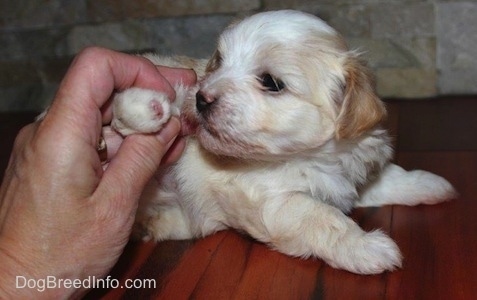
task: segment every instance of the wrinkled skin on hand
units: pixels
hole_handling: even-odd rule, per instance
[[[31,124],[22,129],[16,140],[0,192],[0,298],[23,297],[65,298],[81,296],[85,291],[81,289],[54,289],[39,293],[33,289],[15,290],[15,276],[37,279],[53,276],[64,279],[83,279],[89,276],[103,277],[109,272],[121,254],[128,240],[133,223],[139,197],[144,186],[161,164],[175,162],[184,148],[184,141],[178,137],[181,123],[173,117],[159,133],[147,135],[133,135],[123,138],[110,130],[105,136],[108,147],[109,165],[104,169],[96,150],[97,143],[103,127],[111,121],[111,111],[109,101],[114,91],[135,86],[162,91],[174,100],[175,95],[171,84],[181,81],[185,84],[194,84],[196,79],[194,71],[156,67],[144,58],[122,54],[99,48],[88,48],[77,56],[63,80],[53,103],[43,121]]]

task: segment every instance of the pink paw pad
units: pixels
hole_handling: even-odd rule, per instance
[[[155,115],[159,117],[159,118],[163,116],[164,112],[163,108],[161,103],[155,99],[152,99],[150,102],[150,106],[152,109]]]

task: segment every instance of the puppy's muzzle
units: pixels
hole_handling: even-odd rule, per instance
[[[216,99],[210,95],[207,94],[201,91],[198,91],[196,95],[196,107],[198,112],[203,113],[204,113],[210,110],[211,106],[215,103]]]

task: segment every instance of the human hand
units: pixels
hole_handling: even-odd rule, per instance
[[[51,108],[42,122],[32,124],[24,128],[17,137],[0,192],[0,298],[19,295],[51,298],[64,297],[81,294],[85,290],[65,289],[47,290],[39,295],[35,289],[15,290],[15,276],[22,276],[33,279],[42,279],[48,276],[64,279],[83,279],[89,276],[103,277],[115,264],[128,240],[138,202],[142,189],[158,168],[161,162],[172,162],[178,158],[183,148],[183,142],[174,141],[180,130],[179,120],[172,118],[159,133],[150,135],[130,135],[123,140],[115,135],[105,136],[106,142],[116,145],[109,150],[109,165],[104,171],[96,149],[102,126],[112,120],[108,101],[114,91],[134,86],[162,91],[174,100],[174,91],[169,82],[181,81],[188,86],[196,81],[194,71],[163,68],[158,69],[145,59],[98,48],[91,48],[85,50],[75,59],[62,82]]]

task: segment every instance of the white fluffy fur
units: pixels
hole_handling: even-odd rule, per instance
[[[180,112],[177,105],[169,105],[169,100],[165,94],[150,90],[146,90],[138,88],[131,88],[115,95],[115,105],[113,105],[113,113],[115,117],[112,121],[111,125],[123,135],[127,135],[135,133],[148,133],[157,132],[169,119],[173,114],[179,116]],[[128,117],[121,117],[124,115]]]
[[[344,42],[336,31],[316,17],[295,11],[280,11],[257,14],[229,27],[219,39],[217,52],[206,67],[206,61],[186,58],[168,58],[151,55],[146,56],[156,64],[196,68],[200,81],[200,85],[189,90],[177,86],[177,102],[186,123],[197,124],[196,134],[188,138],[188,145],[181,159],[167,170],[161,170],[144,191],[137,216],[135,234],[146,240],[185,239],[205,236],[230,227],[246,232],[256,239],[283,253],[303,257],[315,256],[323,259],[331,266],[362,274],[375,274],[401,266],[401,255],[394,241],[381,231],[365,232],[346,215],[354,206],[377,206],[387,204],[415,205],[422,203],[436,203],[456,196],[454,189],[445,179],[424,171],[407,172],[389,162],[392,152],[388,135],[379,125],[384,113],[383,105],[374,93],[367,70],[354,53],[347,50]],[[170,102],[160,93],[132,88],[116,96],[113,125],[123,134],[158,131],[170,115]],[[285,88],[279,92],[267,91],[259,79],[264,74],[271,74],[284,83]],[[198,89],[210,105],[205,113],[195,110],[195,93]],[[162,104],[164,113],[158,115],[151,106]]]

